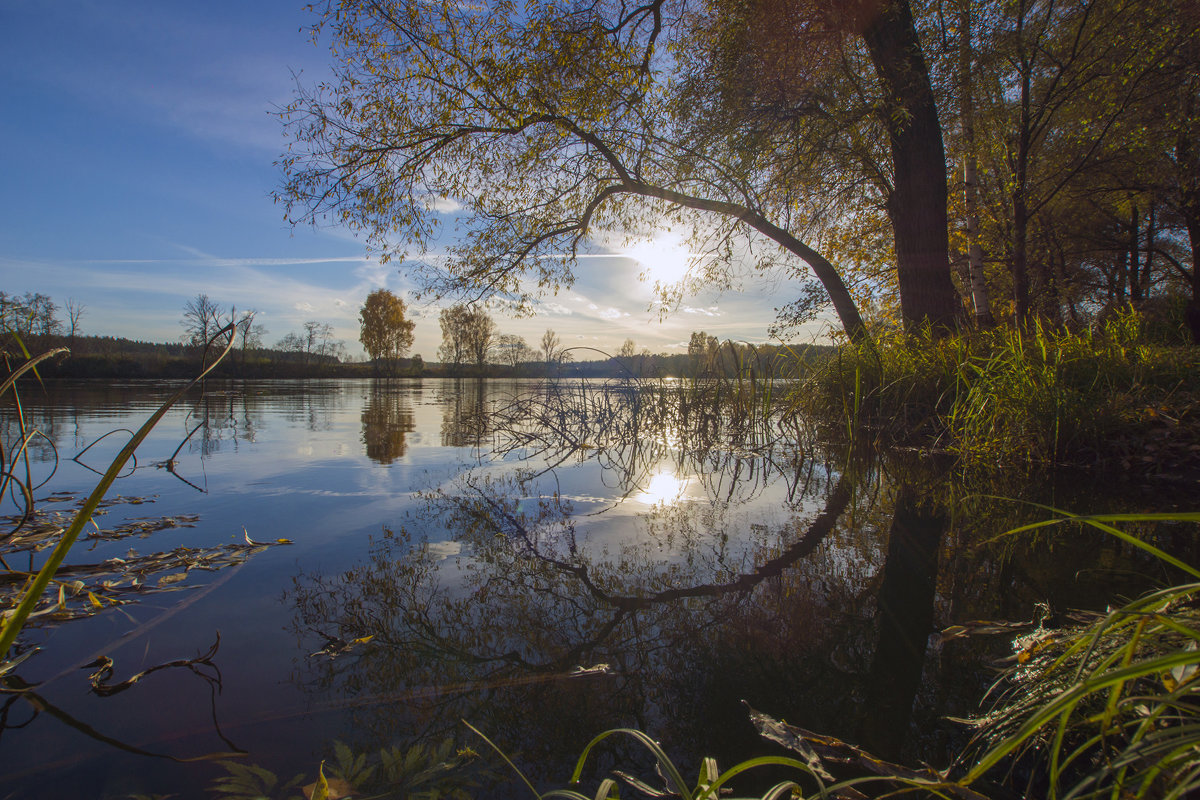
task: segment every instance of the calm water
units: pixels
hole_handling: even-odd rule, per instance
[[[21,642],[43,648],[16,671],[35,691],[5,697],[0,736],[0,797],[123,797],[133,793],[199,796],[226,770],[214,763],[171,761],[230,751],[287,779],[333,757],[334,740],[363,753],[453,739],[483,749],[458,721],[465,718],[517,756],[533,776],[560,786],[586,740],[606,727],[635,726],[651,732],[692,771],[697,754],[717,754],[723,764],[763,751],[739,701],[804,726],[860,742],[889,757],[941,759],[963,733],[941,717],[974,711],[1003,640],[939,643],[934,631],[974,618],[1029,619],[1035,606],[1097,605],[1163,576],[1112,542],[1057,533],[1053,540],[984,543],[1007,527],[1042,514],[1014,503],[979,499],[937,465],[911,456],[868,460],[794,446],[787,430],[708,415],[677,400],[617,386],[428,380],[387,385],[358,381],[208,385],[164,418],[109,496],[145,501],[115,503],[96,521],[107,530],[136,518],[199,515],[189,526],[76,545],[71,564],[173,551],[289,539],[218,571],[168,569],[143,576],[145,585],[164,588],[84,619],[29,629]],[[117,386],[53,386],[44,398],[26,390],[27,413],[58,451],[39,441],[34,469],[53,477],[35,496],[87,491],[129,434],[118,432],[71,460],[109,431],[136,428],[170,390],[152,383]],[[1170,508],[1178,501],[1127,476],[1114,486],[1069,479],[1037,487],[1032,499],[1078,510]],[[202,654],[220,637],[211,667],[161,669],[111,697],[91,692],[86,665],[105,654],[114,660],[113,684],[149,667]],[[1167,527],[1150,533],[1175,549],[1192,547],[1192,532]],[[9,556],[13,568],[29,567],[29,555]],[[1030,493],[1020,487],[991,487],[998,494]]]

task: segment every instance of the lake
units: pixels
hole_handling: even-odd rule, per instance
[[[852,453],[808,442],[802,421],[715,412],[679,384],[417,380],[209,383],[168,412],[108,495],[110,503],[68,557],[62,609],[38,618],[21,636],[21,649],[41,648],[10,675],[0,723],[0,797],[210,796],[214,781],[234,774],[217,757],[267,770],[282,784],[350,752],[376,759],[381,747],[409,758],[408,780],[439,761],[437,747],[488,749],[460,720],[485,732],[545,788],[564,784],[579,752],[601,730],[627,725],[649,731],[692,775],[703,754],[727,764],[766,751],[741,704],[859,743],[888,758],[941,763],[967,734],[946,716],[974,714],[1012,635],[943,640],[936,632],[970,620],[1028,620],[1074,607],[1099,607],[1168,577],[1117,541],[1066,529],[997,539],[1006,529],[1050,514],[1014,497],[1077,511],[1170,510],[1188,502],[1194,487],[1153,486],[1135,472],[1106,481],[1079,475],[987,485],[967,481],[942,460],[911,453]],[[22,398],[30,423],[45,435],[30,444],[38,509],[63,514],[88,492],[129,435],[174,389],[164,384],[26,384]],[[1195,556],[1194,532],[1167,524],[1142,530],[1166,549]],[[516,795],[511,773],[490,758],[484,794]],[[9,546],[5,558],[14,571],[36,567],[46,554]],[[645,768],[633,748],[600,759]],[[18,433],[8,408],[3,441]],[[112,669],[90,682],[103,655]],[[129,686],[120,682],[159,665]],[[17,511],[11,491],[3,513]]]

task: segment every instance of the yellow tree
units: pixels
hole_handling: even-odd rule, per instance
[[[415,323],[407,319],[405,302],[387,289],[378,289],[369,294],[360,312],[361,333],[360,340],[369,356],[378,365],[387,364],[393,372],[397,360],[403,357],[413,345]]]

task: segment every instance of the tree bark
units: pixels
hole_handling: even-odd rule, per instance
[[[1129,244],[1129,295],[1132,306],[1136,309],[1141,307],[1143,297],[1141,277],[1140,244],[1140,228],[1139,211],[1137,205],[1133,204],[1131,210],[1131,214],[1128,226]]]
[[[908,0],[892,0],[867,24],[862,34],[877,74],[887,94],[883,121],[888,131],[894,171],[894,186],[886,206],[894,231],[901,312],[907,327],[928,324],[941,331],[953,329],[961,305],[951,280],[948,250],[947,192],[944,145],[929,74],[917,36]]]
[[[1027,259],[1029,213],[1027,203],[1028,165],[1032,143],[1031,77],[1032,65],[1025,51],[1024,28],[1026,6],[1022,1],[1019,5],[1016,22],[1017,56],[1020,73],[1019,118],[1016,135],[1016,148],[1012,194],[1013,224],[1012,259],[1010,264],[1013,280],[1014,323],[1022,326],[1027,323],[1030,315],[1030,294]]]
[[[1200,269],[1197,259],[1200,254],[1200,192],[1196,192],[1192,202],[1184,204],[1187,228],[1192,252],[1191,296],[1185,310],[1185,322],[1191,333],[1194,344],[1200,345]]]
[[[975,139],[973,90],[971,52],[971,0],[963,0],[960,21],[959,71],[963,133],[966,150],[963,160],[964,192],[966,218],[965,222],[968,245],[968,275],[974,320],[977,328],[985,330],[994,326],[994,319],[990,307],[990,300],[983,269],[983,252],[979,241],[977,199],[978,192],[977,173],[977,157]]]

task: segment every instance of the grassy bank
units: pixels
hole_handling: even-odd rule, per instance
[[[830,435],[869,439],[888,446],[908,446],[953,453],[965,467],[1039,467],[1067,465],[1123,469],[1186,478],[1200,471],[1200,348],[1153,342],[1138,316],[1130,313],[1088,332],[1065,332],[1037,326],[1025,331],[1008,328],[948,337],[884,335],[867,344],[845,345],[798,384],[789,399],[795,410],[822,419]]]

